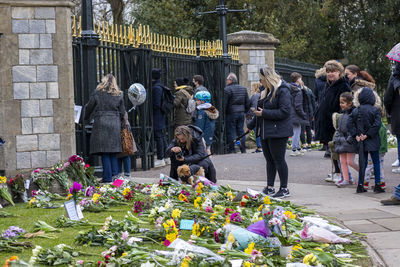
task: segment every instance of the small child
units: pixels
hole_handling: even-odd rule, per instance
[[[215,107],[211,105],[211,94],[206,91],[200,91],[195,94],[194,98],[196,102],[197,107],[196,108],[197,110],[195,120],[195,125],[200,128],[203,132],[203,136],[206,144],[206,150],[209,155],[211,154],[211,147],[213,140],[215,126],[216,120],[219,116],[219,112]]]
[[[343,114],[338,120],[338,125],[337,130],[334,137],[335,152],[339,154],[340,161],[340,165],[343,179],[335,184],[339,187],[342,187],[351,184],[349,178],[349,165],[358,172],[359,167],[354,161],[357,150],[356,142],[352,136],[350,136],[347,126],[348,119],[354,108],[353,103],[353,95],[349,92],[345,92],[340,95],[340,106]]]
[[[374,165],[375,183],[374,193],[379,193],[386,192],[380,185],[380,172],[379,151],[380,145],[379,130],[381,126],[381,113],[379,109],[374,106],[375,102],[375,96],[372,89],[368,87],[363,87],[360,92],[357,99],[360,105],[360,106],[354,109],[348,119],[347,128],[350,134],[350,136],[355,137],[360,146],[359,165],[359,179],[356,193],[368,192],[363,186],[364,182],[365,170],[367,166],[367,162],[368,154],[370,154]]]

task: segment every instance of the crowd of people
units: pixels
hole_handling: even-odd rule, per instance
[[[153,106],[153,128],[157,159],[154,167],[171,165],[170,176],[175,179],[182,179],[178,170],[180,166],[187,165],[191,176],[202,172],[211,182],[216,182],[216,170],[210,158],[216,121],[220,117],[220,112],[224,114],[227,140],[226,146],[229,153],[235,153],[235,144],[239,145],[240,153],[246,153],[246,134],[250,131],[254,131],[257,147],[254,153],[263,152],[266,162],[267,185],[262,192],[273,197],[290,197],[288,186],[288,167],[285,157],[288,142],[291,137],[291,156],[296,157],[304,155],[306,151],[310,151],[312,140],[321,142],[324,155],[332,160],[332,172],[326,180],[335,183],[339,188],[357,183],[357,193],[366,192],[369,188],[370,178],[375,178],[373,192],[380,193],[385,191],[385,185],[383,168],[384,156],[387,151],[387,130],[382,118],[385,109],[391,126],[391,132],[395,135],[400,147],[400,63],[397,62],[384,97],[383,106],[381,99],[375,90],[375,81],[369,73],[354,65],[349,65],[345,68],[337,60],[329,60],[316,73],[314,91],[304,84],[301,73],[293,72],[288,83],[268,65],[259,70],[259,83],[252,83],[252,94],[249,98],[247,88],[238,84],[238,79],[233,72],[226,77],[222,111],[212,105],[213,100],[210,92],[204,85],[204,77],[196,74],[191,81],[184,77],[175,78],[173,91],[161,83],[161,69],[153,69],[151,94]],[[94,119],[93,131],[91,137],[91,153],[101,155],[103,166],[103,182],[110,182],[116,176],[121,174],[123,162],[125,176],[130,177],[130,157],[122,154],[120,132],[122,124],[129,126],[128,116],[125,110],[122,93],[119,89],[113,76],[109,74],[102,79],[85,108],[85,120]],[[173,109],[174,139],[168,144],[165,131],[166,127],[166,118],[169,110]],[[394,172],[400,173],[400,150],[398,146],[398,159],[392,164]],[[400,184],[391,202],[400,201]],[[277,172],[280,180],[279,191],[275,191],[274,184]],[[358,181],[351,177],[350,167],[358,172]],[[174,93],[168,110],[167,95]],[[355,163],[356,153],[359,160]]]

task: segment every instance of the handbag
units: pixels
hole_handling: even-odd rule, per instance
[[[124,123],[124,126],[121,132],[122,151],[123,154],[128,155],[133,155],[137,150],[137,148],[131,131],[128,130],[126,123]]]

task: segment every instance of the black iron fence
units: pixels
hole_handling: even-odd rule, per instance
[[[238,52],[237,48],[229,47],[231,59],[222,58],[222,45],[220,41],[208,42],[201,41],[198,46],[195,41],[150,33],[148,27],[140,27],[136,29],[114,25],[99,24],[95,30],[100,38],[100,45],[96,48],[97,72],[97,81],[100,82],[102,76],[111,72],[116,78],[119,86],[124,93],[126,110],[130,110],[132,106],[127,97],[127,91],[132,83],[141,83],[147,90],[147,98],[145,102],[129,113],[129,119],[138,150],[132,158],[132,166],[135,171],[139,167],[145,171],[154,166],[154,146],[152,126],[152,114],[151,71],[153,67],[162,69],[162,83],[173,89],[173,83],[176,77],[186,77],[190,79],[196,74],[204,75],[205,85],[210,91],[213,97],[212,102],[217,109],[222,110],[223,104],[223,89],[225,85],[225,76],[227,71],[239,74]],[[75,104],[82,107],[88,102],[91,92],[96,88],[88,88],[83,81],[82,45],[79,25],[73,19],[73,49]],[[82,120],[76,126],[76,135],[77,153],[94,166],[100,165],[98,157],[90,156],[89,151],[89,141],[91,129],[91,124]],[[212,149],[216,153],[224,153],[225,133],[223,111],[216,124],[215,141]],[[172,140],[173,132],[172,114],[168,114],[166,119],[168,140]],[[137,159],[140,159],[140,166],[137,165]]]

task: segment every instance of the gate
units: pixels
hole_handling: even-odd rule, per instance
[[[212,95],[212,104],[221,112],[216,124],[215,135],[215,141],[213,145],[213,151],[220,154],[225,152],[225,137],[223,111],[223,90],[225,86],[225,76],[227,71],[238,74],[240,65],[238,61],[238,47],[229,47],[231,59],[222,58],[222,44],[221,40],[213,41],[200,41],[198,45],[197,41],[156,34],[149,31],[149,27],[139,26],[136,30],[132,27],[112,25],[103,22],[97,24],[95,31],[99,36],[100,44],[96,49],[97,81],[100,82],[102,76],[111,72],[116,78],[119,86],[124,93],[125,106],[128,111],[133,107],[127,96],[127,90],[132,83],[141,83],[147,90],[147,99],[144,103],[129,113],[129,119],[138,150],[132,157],[132,168],[136,171],[139,167],[136,160],[140,158],[140,168],[146,170],[154,166],[154,145],[152,125],[152,96],[151,69],[156,68],[162,69],[161,82],[172,89],[175,78],[180,77],[186,77],[190,79],[196,74],[204,75],[205,85]],[[80,24],[73,18],[72,32],[73,36],[73,48],[75,104],[82,107],[88,102],[90,94],[96,88],[86,88],[82,78],[83,74],[81,29]],[[89,155],[89,142],[92,125],[82,119],[76,126],[76,135],[77,153],[92,165],[97,166],[101,165],[98,157]],[[167,133],[167,140],[170,141],[173,137],[173,117],[172,113],[166,117]]]

